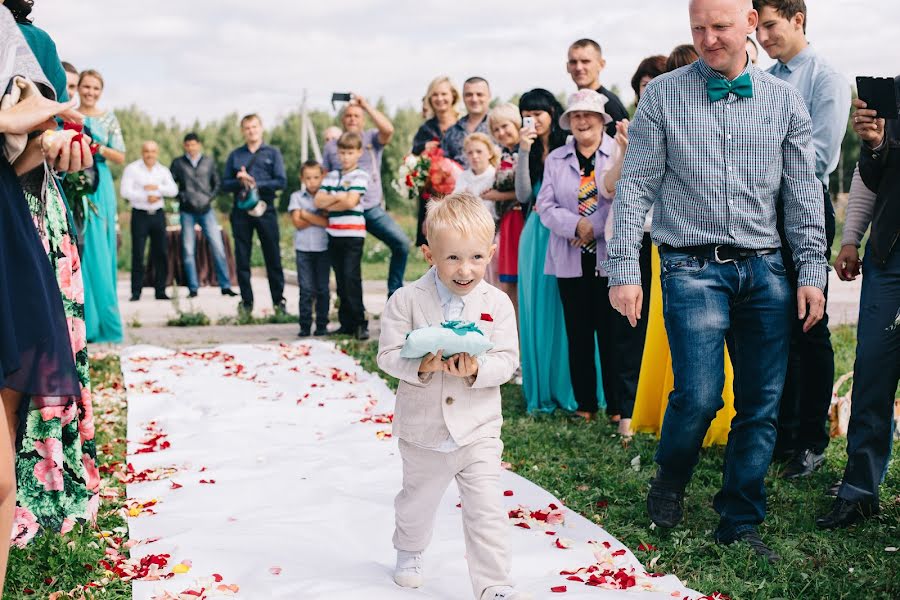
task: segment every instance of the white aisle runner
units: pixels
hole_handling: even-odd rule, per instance
[[[315,341],[287,346],[222,346],[210,351],[177,352],[145,346],[125,349],[121,360],[128,391],[128,462],[133,466],[135,482],[127,484],[128,499],[135,502],[128,523],[132,540],[159,539],[132,549],[132,556],[169,554],[169,568],[179,563],[182,573],[160,581],[135,581],[134,599],[176,598],[181,591],[199,588],[198,580],[216,575],[211,598],[239,589],[234,597],[255,600],[284,599],[385,600],[420,598],[461,600],[473,597],[467,574],[456,486],[451,484],[438,512],[434,540],[424,556],[426,585],[418,591],[401,589],[392,582],[393,499],[402,481],[397,443],[389,437],[393,395],[380,378],[367,373],[330,343]],[[601,528],[564,507],[551,494],[511,472],[503,472],[504,501],[513,513],[509,530],[513,551],[513,576],[519,587],[539,598],[697,598],[700,594],[684,588],[675,576],[649,577],[633,554]],[[137,505],[157,502],[145,511]]]

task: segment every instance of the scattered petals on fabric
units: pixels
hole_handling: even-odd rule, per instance
[[[136,454],[153,453],[168,449],[172,446],[167,439],[167,435],[159,425],[157,421],[151,421],[144,426],[145,436],[135,443],[139,446],[133,453]]]
[[[124,517],[129,517],[134,518],[147,515],[153,515],[157,514],[155,509],[153,507],[160,503],[158,499],[152,499],[144,501],[129,499],[123,507],[122,511]]]

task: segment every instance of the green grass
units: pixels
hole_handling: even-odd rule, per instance
[[[23,549],[11,548],[4,600],[46,599],[53,591],[68,591],[103,577],[96,564],[104,557],[104,546],[97,543],[96,533],[126,527],[126,522],[118,512],[124,502],[125,487],[106,475],[100,489],[111,487],[119,490],[120,499],[101,500],[97,525],[77,525],[66,537],[50,533],[39,536]],[[99,358],[93,357],[91,363],[91,377],[94,393],[94,414],[99,466],[125,459],[126,417],[125,412],[113,398],[109,404],[100,390],[114,388],[123,395],[119,357],[112,355]],[[114,579],[95,597],[104,599],[123,600],[131,599],[131,583]],[[127,533],[115,533],[127,539]]]
[[[615,429],[601,419],[590,424],[570,422],[563,414],[528,416],[519,385],[502,387],[504,459],[512,464],[514,470],[558,496],[567,506],[599,524],[633,550],[642,542],[658,547],[658,551],[635,553],[648,569],[676,574],[686,585],[705,593],[722,592],[737,600],[809,599],[895,599],[900,597],[900,552],[886,552],[884,548],[900,546],[900,465],[894,460],[881,491],[881,516],[839,533],[817,531],[813,518],[829,509],[831,501],[823,491],[841,476],[845,460],[846,439],[834,439],[827,450],[827,466],[807,480],[793,484],[774,477],[775,466],[767,479],[769,507],[762,534],[784,559],[773,567],[755,557],[745,545],[722,547],[714,543],[711,535],[719,519],[710,502],[720,486],[724,448],[704,449],[687,494],[685,522],[670,532],[650,528],[644,505],[649,478],[656,469],[652,459],[658,442],[654,436],[639,434],[626,446],[615,433]],[[838,327],[833,334],[838,376],[852,369],[856,330],[850,327]],[[376,372],[377,343],[346,340],[338,342],[367,369]],[[631,462],[640,456],[640,471],[633,470]],[[893,446],[895,455],[900,454],[900,441]],[[659,559],[652,569],[648,563],[658,555]],[[393,387],[397,381],[386,377]]]

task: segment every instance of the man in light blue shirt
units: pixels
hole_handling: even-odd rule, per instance
[[[815,152],[815,172],[823,187],[827,247],[824,255],[830,259],[830,250],[835,232],[835,216],[828,189],[829,177],[838,164],[851,101],[850,84],[812,48],[806,38],[807,12],[804,0],[754,0],[754,7],[759,13],[758,40],[769,57],[778,60],[768,72],[798,88],[812,119],[812,145]],[[821,322],[804,334],[800,321],[794,323],[787,374],[780,409],[775,457],[787,461],[781,476],[791,479],[808,477],[824,463],[824,452],[829,442],[829,432],[826,426],[834,375],[834,356],[826,313]]]

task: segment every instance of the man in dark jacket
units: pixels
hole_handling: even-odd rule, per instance
[[[283,158],[279,149],[265,143],[263,139],[264,130],[260,117],[254,113],[241,118],[241,131],[246,143],[232,151],[226,162],[222,184],[223,190],[234,194],[234,204],[230,217],[235,247],[235,258],[241,297],[241,310],[246,313],[252,313],[254,298],[251,282],[250,262],[253,232],[259,236],[273,305],[276,313],[285,313],[284,286],[284,276],[281,262],[279,229],[275,203],[277,193],[285,188],[287,182]]]
[[[199,284],[196,263],[196,239],[195,226],[199,225],[213,255],[217,280],[223,296],[237,296],[232,290],[228,271],[222,235],[211,203],[219,188],[219,176],[212,158],[202,154],[202,145],[196,133],[188,133],[184,138],[184,155],[175,158],[170,169],[179,190],[178,195],[181,226],[181,236],[184,266],[189,290],[189,297],[197,297]]]
[[[857,346],[847,447],[848,460],[841,485],[831,511],[815,521],[819,527],[828,529],[845,527],[879,512],[878,489],[885,475],[891,452],[894,399],[900,377],[900,246],[900,122],[895,114],[882,118],[859,99],[852,101],[857,109],[853,117],[854,129],[862,141],[858,170],[865,186],[876,194],[869,239],[863,261],[863,275],[857,335]],[[900,94],[900,76],[894,82]]]

